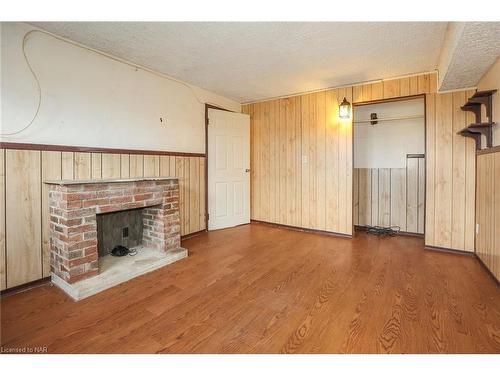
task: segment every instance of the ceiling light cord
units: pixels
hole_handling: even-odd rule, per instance
[[[13,132],[5,133],[0,133],[0,136],[10,136],[18,134],[28,129],[34,122],[40,111],[42,100],[42,94],[40,82],[27,56],[25,46],[26,48],[26,43],[29,36],[34,33],[41,33],[53,37],[53,38],[81,48],[108,58],[115,61],[128,65],[136,69],[142,70],[159,77],[165,79],[178,83],[188,88],[198,103],[203,104],[201,105],[210,104],[219,107],[225,107],[219,104],[208,102],[204,102],[200,99],[192,86],[180,80],[160,73],[148,68],[123,60],[89,47],[87,47],[78,43],[42,30],[35,30],[35,29],[27,32],[24,36],[22,42],[22,51],[24,59],[36,83],[38,97],[36,110],[32,118],[28,123],[28,124],[21,129]]]

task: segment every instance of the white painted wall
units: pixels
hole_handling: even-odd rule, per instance
[[[497,123],[493,128],[493,146],[497,146],[500,145],[500,58],[498,58],[494,64],[490,68],[486,74],[482,77],[478,84],[478,89],[479,91],[495,89],[499,90],[493,96],[493,121]],[[482,143],[484,149],[486,142],[485,137],[483,137],[483,141]],[[483,119],[485,119],[485,114],[483,109]]]
[[[3,142],[15,142],[95,147],[141,149],[204,153],[205,147],[204,103],[208,102],[238,112],[242,109],[239,103],[191,85],[196,95],[182,84],[53,38],[40,33],[30,34],[26,47],[26,53],[41,83],[42,101],[39,114],[31,127],[20,135],[1,137]],[[8,133],[24,127],[31,119],[36,109],[37,99],[36,85],[23,57],[21,45],[24,35],[34,27],[21,23],[1,23],[1,133]],[[166,57],[176,51],[158,51]],[[165,120],[161,124],[160,116]]]
[[[372,112],[377,113],[378,118],[390,118],[420,115],[424,117],[425,111],[424,101],[422,98],[410,100],[354,107],[354,168],[406,168],[406,154],[425,154],[425,118],[383,122],[373,125],[369,123],[356,123],[356,121],[369,119]]]

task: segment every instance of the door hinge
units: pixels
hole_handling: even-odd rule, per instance
[[[206,125],[210,125],[210,121],[208,117],[206,120]]]
[[[209,219],[209,214],[207,212],[206,217],[208,221]]]

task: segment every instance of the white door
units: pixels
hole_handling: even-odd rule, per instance
[[[208,229],[212,230],[230,227],[250,222],[250,122],[249,115],[219,110],[209,109],[208,142]]]

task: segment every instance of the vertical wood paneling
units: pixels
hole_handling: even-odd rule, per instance
[[[170,156],[167,156],[164,155],[160,156],[160,176],[165,177],[171,176],[170,175]]]
[[[199,185],[200,189],[199,193],[200,201],[199,208],[200,206],[200,211],[199,226],[198,230],[202,230],[206,229],[206,222],[205,224],[206,218],[206,194],[205,187],[206,189],[205,183],[206,183],[205,179],[205,175],[206,171],[205,170],[206,166],[205,162],[206,158],[199,158],[199,162],[200,164],[199,169],[200,173],[199,178]]]
[[[129,172],[130,178],[144,177],[144,155],[131,154],[129,158]]]
[[[84,180],[91,179],[92,172],[91,157],[90,153],[79,152],[75,152],[73,157],[74,161],[74,178],[77,180]]]
[[[417,225],[417,233],[424,233],[425,223],[425,163],[425,158],[418,158],[418,197],[417,208],[418,212]]]
[[[199,158],[195,157],[190,157],[189,171],[190,175],[189,196],[189,208],[190,206],[189,215],[189,233],[197,232],[199,229],[200,221],[200,210],[199,187]]]
[[[160,174],[160,160],[158,155],[145,155],[143,159],[144,161],[144,177],[158,177]]]
[[[359,177],[358,178],[358,188],[359,192],[358,194],[359,208],[358,223],[361,225],[372,225],[372,215],[371,213],[372,203],[371,199],[372,195],[372,189],[371,184],[372,182],[371,169],[361,168],[362,169],[357,169]]]
[[[494,156],[493,187],[493,191],[494,197],[493,196],[494,203],[492,206],[493,214],[492,235],[493,239],[492,244],[493,246],[491,251],[492,253],[492,260],[493,264],[489,266],[492,271],[498,280],[500,280],[500,210],[500,153],[495,153]]]
[[[302,131],[301,144],[302,154],[301,183],[301,205],[302,209],[301,216],[301,227],[310,228],[310,201],[309,197],[310,193],[310,184],[309,177],[310,179],[309,167],[311,162],[310,157],[310,147],[309,143],[310,131],[310,105],[311,95],[303,95],[301,98],[301,107]]]
[[[42,268],[42,276],[46,277],[50,276],[50,247],[49,224],[49,186],[42,183],[42,206],[41,210],[42,220],[42,257],[43,261]],[[53,151],[43,151],[41,154],[41,166],[42,182],[45,180],[60,180],[62,175],[61,169],[62,157],[61,152]]]
[[[92,173],[92,175],[91,173],[93,179],[97,179],[102,178],[102,155],[99,153],[92,153],[91,155]]]
[[[6,204],[5,197],[5,150],[0,148],[0,290],[4,290],[7,284],[6,275],[5,263],[6,259],[5,236],[5,202]]]
[[[106,179],[107,178],[119,178],[121,171],[121,158],[119,154],[108,154],[104,153],[102,156],[102,178]]]
[[[384,81],[368,84],[364,84],[353,87],[353,102],[355,103],[400,97],[423,94],[435,93],[437,89],[437,79],[436,74],[426,74],[396,79],[382,80]]]
[[[384,83],[382,82],[379,82],[371,84],[371,100],[378,100],[383,99]]]
[[[72,152],[62,152],[61,155],[61,164],[62,162],[61,169],[62,173],[61,178],[65,180],[73,180],[74,178],[74,153]]]
[[[260,220],[313,229],[352,234],[352,177],[352,127],[350,121],[340,122],[338,118],[338,103],[345,97],[352,101],[352,88],[343,88],[283,99],[252,104],[244,107],[251,117],[251,164],[253,171],[251,182],[252,219]]]
[[[390,195],[391,205],[390,220],[391,226],[399,226],[401,231],[408,232],[406,223],[407,219],[407,212],[406,208],[407,200],[406,194],[407,188],[406,168],[396,168],[391,170],[391,188]],[[422,231],[418,233],[424,233]]]
[[[358,225],[359,223],[359,169],[354,169],[353,174],[353,225]]]
[[[284,120],[282,111],[281,100],[277,100],[275,103],[275,114],[276,118],[279,123],[278,142],[279,140],[279,164],[275,166],[277,167],[276,174],[279,186],[277,190],[278,195],[277,200],[279,202],[278,209],[278,216],[280,224],[285,224],[288,222],[287,197],[287,185],[289,181],[287,174],[288,151],[287,148],[288,144],[287,131],[287,124]]]
[[[407,167],[406,171],[407,175],[407,193],[406,212],[407,218],[406,223],[407,231],[415,233],[418,231],[418,186],[419,188],[418,179],[418,163],[419,159],[415,158],[407,158]]]
[[[315,119],[316,143],[315,147],[316,153],[316,161],[314,170],[315,178],[315,206],[316,222],[314,227],[320,230],[326,230],[326,225],[325,190],[326,176],[325,153],[326,153],[325,126],[325,92],[320,92],[315,94]]]
[[[339,176],[340,172],[339,161],[339,132],[338,111],[339,99],[340,101],[338,90],[330,90],[325,93],[326,109],[326,132],[325,136],[326,140],[326,185],[326,230],[334,232],[339,230],[339,209],[340,205],[339,194]]]
[[[466,185],[466,160],[465,137],[458,135],[457,132],[466,126],[466,112],[462,111],[460,107],[467,101],[466,91],[452,93],[452,119],[453,123],[452,127],[453,131],[452,136],[452,207],[451,248],[456,248],[460,249],[465,248],[465,211],[466,197],[465,193]]]
[[[463,250],[473,252],[475,248],[475,206],[476,170],[475,172],[476,164],[476,158],[475,141],[470,138],[465,138],[465,148],[466,152],[465,159],[465,189],[465,246]],[[469,124],[475,122],[475,116],[470,112],[466,112],[466,123]],[[466,96],[469,97],[475,92],[473,90],[469,90]]]
[[[190,197],[190,157],[183,157],[183,169],[184,167],[182,186],[179,187],[183,189],[184,205],[184,219],[182,223],[184,230],[184,234],[190,233],[190,221],[191,223],[190,209],[191,203],[189,199]]]
[[[251,154],[251,218],[258,220],[262,220],[260,199],[261,195],[262,178],[261,177],[262,172],[261,169],[261,157],[260,153],[261,145],[260,141],[261,137],[262,120],[263,116],[261,103],[257,103],[251,106],[253,108],[251,120],[251,127],[252,131],[251,136],[251,147],[252,145]]]
[[[372,169],[371,176],[372,179],[371,184],[371,221],[373,226],[379,226],[379,169]]]
[[[410,79],[409,77],[405,77],[405,78],[400,79],[400,96],[402,97],[411,95],[410,94]]]
[[[387,168],[380,168],[379,171],[379,194],[378,198],[379,206],[379,225],[385,227],[390,226],[391,224],[390,216],[391,206],[390,207],[391,199],[391,169]]]
[[[358,177],[358,204],[359,208],[358,219],[358,225],[365,226],[377,225],[382,226],[398,226],[402,232],[423,233],[423,228],[418,229],[418,207],[421,202],[423,206],[423,196],[420,200],[417,193],[424,190],[425,178],[418,179],[418,169],[419,161],[423,161],[423,158],[408,158],[408,168],[355,169],[355,173]],[[374,189],[373,184],[377,184]]]
[[[185,207],[185,192],[184,185],[185,187],[184,172],[184,157],[176,156],[175,159],[175,176],[179,178],[179,209],[181,226],[180,231],[181,229],[181,235],[185,235],[185,211],[184,213]]]
[[[277,174],[279,171],[280,156],[278,152],[279,142],[279,118],[275,118],[275,105],[276,101],[269,101],[269,113],[268,117],[269,129],[269,155],[274,155],[274,157],[269,157],[269,178],[268,182],[269,186],[269,216],[271,221],[274,222],[279,223],[280,221],[278,217],[279,203],[279,178]]]
[[[352,213],[353,203],[352,199],[353,187],[352,177],[353,169],[353,129],[352,122],[350,121],[342,124],[345,129],[344,140],[346,147],[346,158],[345,171],[344,171],[346,178],[346,200],[345,204],[346,218],[346,230],[344,233],[353,234],[353,220]],[[344,93],[348,100],[352,103],[352,88],[346,88]]]
[[[130,158],[129,154],[121,154],[120,157],[121,158],[120,163],[120,174],[121,178],[129,178],[130,176]]]
[[[453,153],[452,146],[453,130],[452,107],[452,94],[441,94],[436,96],[436,140],[435,163],[435,210],[436,214],[435,223],[435,242],[438,247],[451,248],[452,206],[452,185],[453,181],[452,164]]]
[[[500,151],[495,153],[483,154],[477,156],[477,180],[476,221],[478,225],[478,231],[476,234],[476,253],[483,262],[499,281],[500,279],[500,208]]]
[[[6,224],[7,285],[7,289],[16,286],[38,279],[42,277],[41,238],[41,151],[6,150],[6,168],[5,172],[6,184],[6,210],[8,217]]]
[[[50,275],[50,244],[49,229],[48,186],[42,181],[65,179],[86,179],[142,177],[144,166],[144,155],[112,154],[77,152],[10,150],[0,149],[0,199],[2,203],[0,214],[0,290],[15,286]],[[181,182],[182,198],[189,202],[181,202],[183,209],[181,226],[183,235],[205,229],[205,157],[182,157],[183,163],[182,177],[187,173],[188,177]],[[157,156],[146,162],[148,170],[166,177],[175,174],[175,156]],[[10,197],[11,192],[13,198],[5,204],[5,186]],[[5,223],[5,217],[9,217],[10,223]]]
[[[425,244],[433,246],[435,243],[435,142],[436,136],[435,132],[436,124],[435,109],[436,111],[436,94],[426,95],[426,197]]]
[[[416,217],[410,224],[418,234],[425,230],[427,245],[469,250],[473,249],[474,236],[473,231],[474,191],[474,154],[472,140],[458,138],[455,133],[461,115],[457,109],[461,94],[436,94],[437,81],[436,73],[399,78],[345,88],[325,91],[325,113],[324,154],[322,147],[321,113],[318,116],[318,99],[323,93],[306,94],[289,98],[280,99],[280,116],[274,116],[274,133],[278,138],[283,137],[281,121],[285,121],[286,152],[285,177],[279,172],[278,206],[281,210],[282,189],[281,184],[284,179],[286,187],[286,224],[308,228],[317,229],[323,228],[321,206],[324,185],[325,231],[349,233],[353,215],[352,192],[353,188],[352,163],[352,126],[344,126],[338,120],[338,103],[345,96],[355,103],[406,96],[426,94],[426,165],[421,159],[416,164],[417,187],[425,183],[425,188],[418,188],[414,196],[416,201],[414,209]],[[276,182],[269,182],[270,164],[274,173],[283,167],[279,138],[277,155],[273,155],[270,148],[269,102],[253,103],[245,107],[251,116],[252,173],[251,178],[251,207],[253,219],[271,221],[271,216],[268,211],[269,204],[262,197],[276,196],[275,190],[269,194],[270,185],[275,186]],[[379,203],[379,170],[374,170],[369,177],[370,194],[366,194],[366,184],[359,183],[357,190],[358,208],[357,216],[359,223],[369,215],[371,225],[378,225],[381,217],[387,222],[387,215],[401,224],[403,222],[393,208],[392,201]],[[465,207],[452,207],[453,196],[465,195]],[[291,108],[295,100],[296,126],[292,127]],[[359,171],[358,180],[367,179],[366,172]],[[292,193],[300,200],[294,204],[290,199]],[[363,206],[367,197],[375,199],[368,205]],[[454,162],[456,152],[464,154],[457,155],[459,162]],[[292,160],[294,152],[296,157],[295,166]],[[276,221],[283,222],[279,213]],[[291,184],[294,179],[298,181],[298,185]],[[324,157],[324,182],[322,167]]]
[[[389,80],[384,82],[383,87],[383,95],[384,99],[394,98],[402,96],[401,93],[400,79],[395,79],[393,80]]]
[[[425,216],[426,238],[426,245],[469,251],[474,251],[474,211],[473,207],[475,199],[474,190],[474,150],[471,141],[455,133],[472,120],[471,116],[461,111],[460,108],[472,92],[455,92],[443,94],[432,94],[426,95],[426,152],[427,156],[426,169],[426,211]],[[434,90],[436,84],[434,76],[418,79],[419,90]]]

